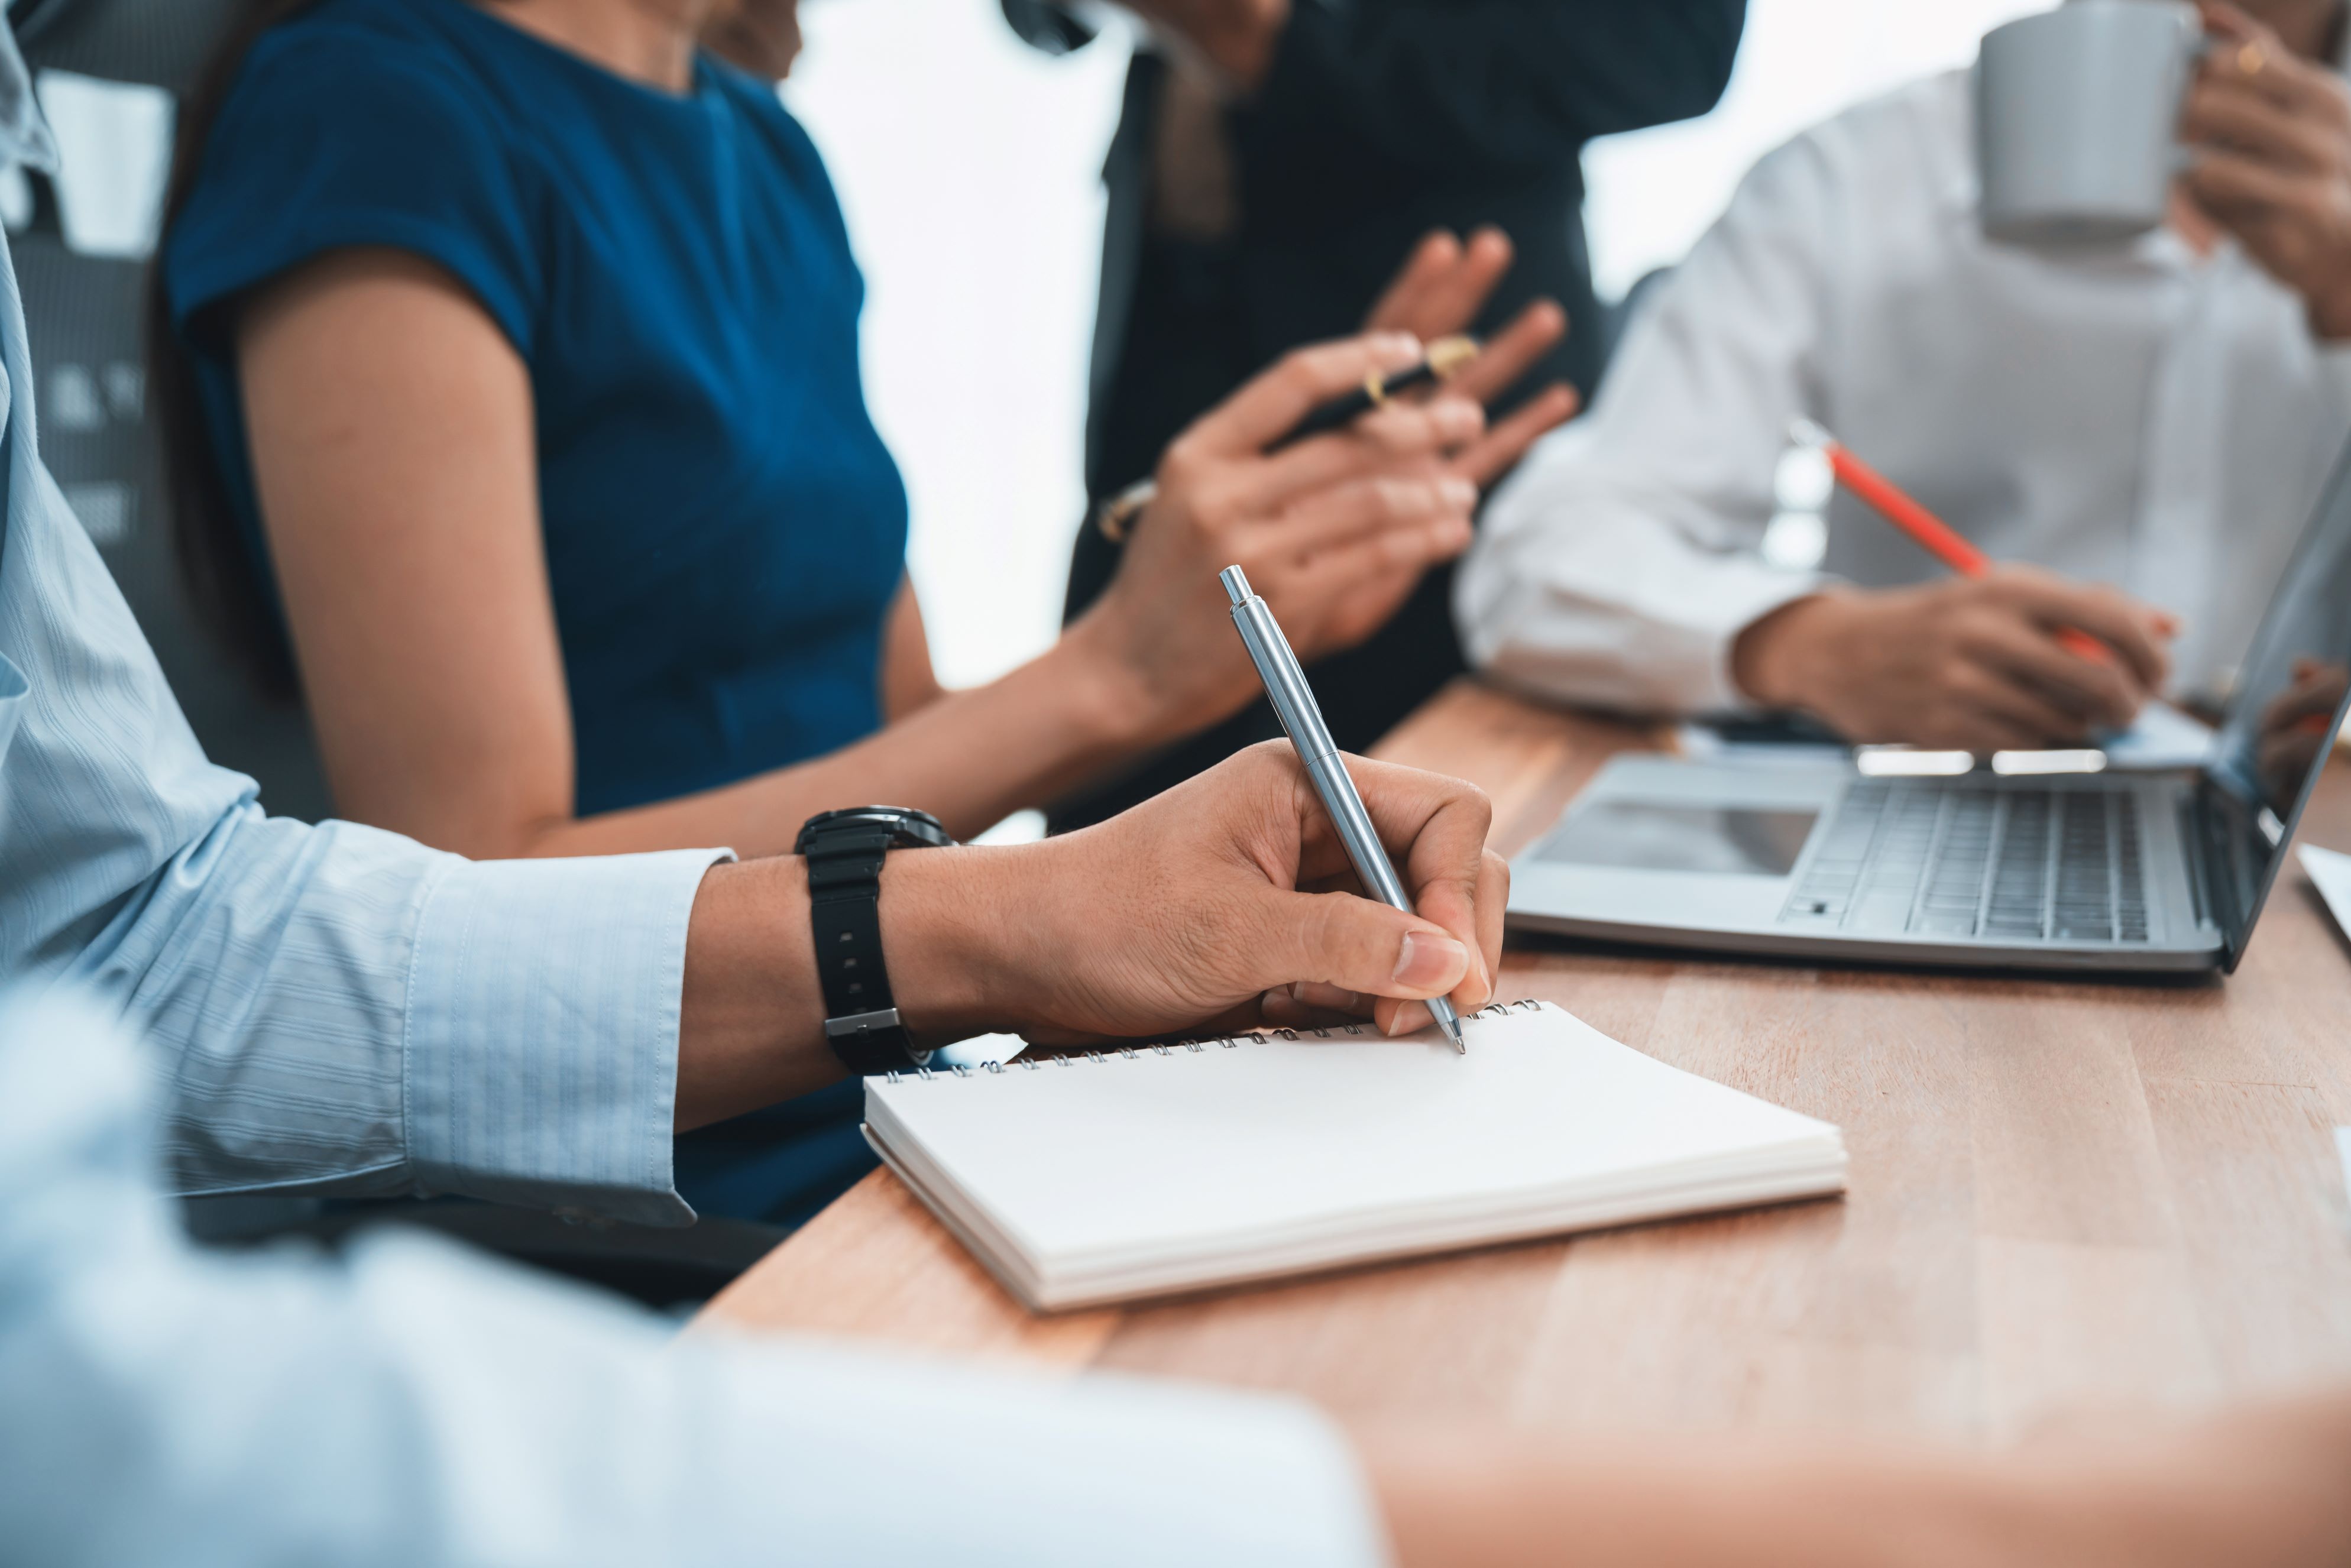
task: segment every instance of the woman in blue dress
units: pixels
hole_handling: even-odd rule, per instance
[[[621,852],[725,843],[746,854],[782,852],[814,811],[878,800],[928,809],[962,835],[1223,717],[1255,693],[1213,574],[1243,561],[1310,656],[1367,635],[1428,568],[1467,544],[1475,479],[1506,463],[1531,432],[1484,428],[1474,399],[1452,395],[1268,457],[1263,450],[1310,405],[1417,354],[1410,336],[1383,333],[1297,355],[1211,413],[1173,447],[1119,585],[1050,652],[988,686],[946,694],[933,678],[905,568],[906,495],[861,393],[857,325],[863,288],[823,165],[770,85],[701,50],[711,0],[270,0],[186,110],[162,263],[158,394],[172,446],[176,517],[194,574],[263,680],[307,700],[340,812],[475,857]],[[680,1145],[680,1188],[722,1212],[794,1218],[866,1168],[848,1084]]]

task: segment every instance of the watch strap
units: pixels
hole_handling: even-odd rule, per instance
[[[884,960],[879,920],[880,873],[894,838],[886,829],[822,833],[805,852],[819,978],[826,1007],[828,1041],[849,1070],[862,1076],[923,1065],[930,1053],[915,1051],[898,1014]]]

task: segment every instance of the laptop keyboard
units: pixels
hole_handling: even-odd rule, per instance
[[[1782,924],[1821,930],[2015,942],[2049,941],[2146,942],[2149,939],[2136,798],[2127,790],[1991,788],[1930,779],[1862,780],[1849,789],[1782,915]]]

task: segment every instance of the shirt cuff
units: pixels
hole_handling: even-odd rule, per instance
[[[1697,713],[1756,713],[1763,710],[1738,685],[1731,664],[1738,638],[1762,618],[1800,599],[1819,591],[1835,580],[1823,573],[1790,571],[1756,563],[1742,562],[1725,574],[1713,606],[1718,618],[1712,629],[1708,694],[1691,707]]]
[[[1469,664],[1496,683],[1549,700],[1636,714],[1687,715],[1756,711],[1731,675],[1731,653],[1739,634],[1773,610],[1820,589],[1832,580],[1816,573],[1779,570],[1751,558],[1729,555],[1646,563],[1612,580],[1605,569],[1582,559],[1561,565],[1506,557],[1471,563],[1458,580],[1456,609]]]
[[[708,868],[731,852],[701,850],[571,860],[452,862],[428,895],[418,924],[402,1043],[406,1147],[421,1189],[650,1224],[691,1224],[695,1214],[673,1187],[674,1111],[686,935],[693,900]]]

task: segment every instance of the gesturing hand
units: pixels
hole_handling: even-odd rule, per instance
[[[1832,590],[1782,607],[1750,626],[1733,643],[1733,677],[1748,696],[1769,706],[1809,711],[1856,743],[1896,742],[1984,753],[2082,742],[2093,727],[2126,726],[2168,673],[2163,641],[2172,631],[2170,618],[2107,588],[2079,585],[2033,569],[2011,565],[1980,579],[1956,579],[1916,588],[1876,591]],[[2055,633],[2069,627],[2086,631],[2113,649],[2116,657],[2095,662],[2064,647]]]
[[[1426,235],[1365,319],[1366,330],[1410,332],[1425,341],[1467,329],[1513,262],[1513,247],[1502,230],[1489,226],[1475,231],[1466,247],[1451,232],[1438,228]],[[1531,303],[1447,385],[1447,392],[1487,405],[1514,386],[1568,330],[1567,318],[1556,302],[1544,298]],[[1574,390],[1563,383],[1552,383],[1491,426],[1480,439],[1450,458],[1447,470],[1484,487],[1508,471],[1536,439],[1573,415],[1580,403]]]
[[[1254,747],[1143,805],[1093,828],[999,854],[994,873],[997,951],[1003,1018],[1041,1042],[1302,1021],[1290,988],[1303,984],[1317,1005],[1370,1014],[1392,1034],[1429,1021],[1419,998],[1446,994],[1465,1012],[1488,1002],[1499,954],[1509,869],[1484,847],[1491,810],[1481,792],[1458,779],[1351,758],[1349,768],[1419,915],[1406,915],[1364,897],[1327,815],[1286,743]],[[946,873],[962,852],[902,858],[911,869]]]
[[[2182,133],[2198,150],[2182,183],[2194,201],[2237,238],[2264,268],[2304,298],[2314,335],[2330,340],[2351,338],[2351,95],[2335,74],[2296,56],[2272,29],[2220,0],[2203,0],[2200,8],[2213,45],[2192,86],[2182,123]]]
[[[1064,639],[1112,674],[1143,739],[1168,739],[1216,722],[1246,704],[1260,688],[1230,621],[1217,572],[1241,564],[1304,660],[1349,646],[1378,629],[1423,570],[1467,548],[1475,486],[1443,471],[1443,454],[1476,441],[1485,427],[1478,404],[1456,396],[1379,409],[1343,431],[1314,437],[1269,455],[1264,451],[1316,406],[1419,359],[1418,340],[1401,334],[1380,334],[1295,350],[1196,423],[1166,450],[1156,475],[1157,495],[1136,521],[1111,587]]]

